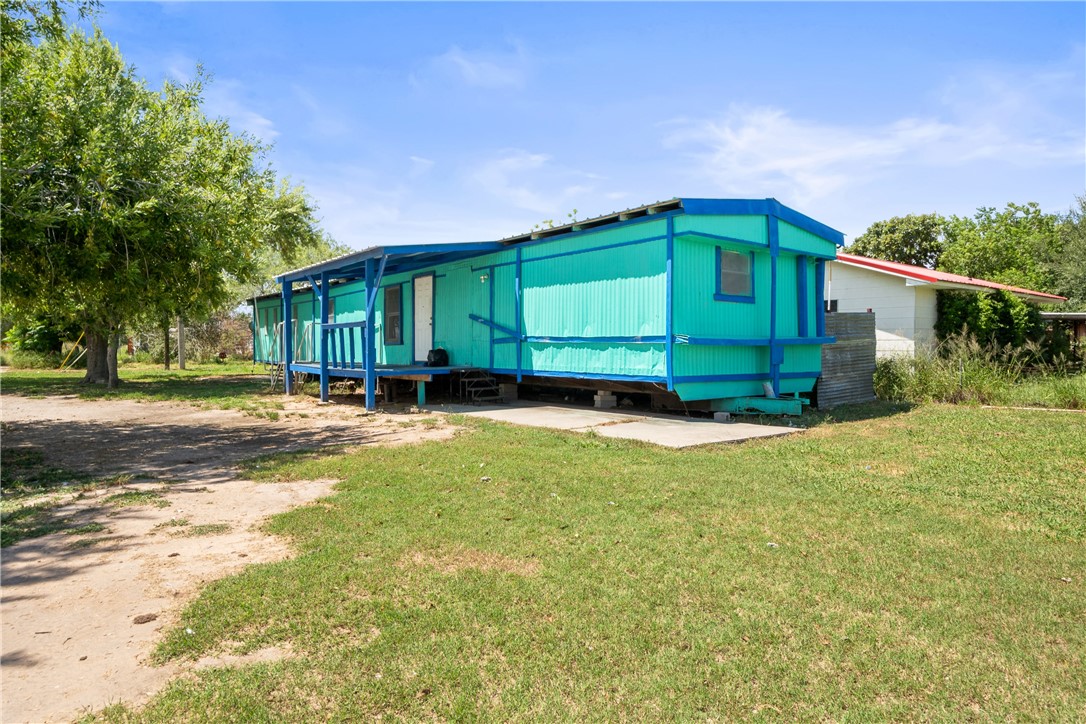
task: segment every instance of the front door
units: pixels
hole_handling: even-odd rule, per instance
[[[414,322],[414,358],[416,362],[426,362],[428,354],[433,348],[433,295],[434,275],[418,276],[413,280]]]

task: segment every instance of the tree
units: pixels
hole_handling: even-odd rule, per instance
[[[946,223],[946,248],[939,262],[939,268],[949,272],[1042,291],[1052,290],[1055,281],[1051,269],[1051,264],[1062,256],[1060,235],[1058,231],[1059,219],[1056,215],[1044,213],[1037,203],[1031,202],[1024,205],[1009,203],[1003,211],[982,206],[972,218],[952,216]]]
[[[945,221],[940,215],[934,214],[908,215],[874,223],[848,246],[847,252],[867,257],[930,268],[936,268],[944,247],[943,229]]]
[[[86,381],[117,386],[117,348],[123,324],[141,318],[166,319],[178,313],[205,315],[227,302],[232,285],[250,281],[258,271],[260,250],[270,246],[287,259],[317,237],[312,206],[302,189],[276,183],[274,172],[263,164],[266,150],[255,138],[232,135],[225,121],[206,119],[200,108],[205,74],[185,86],[167,82],[159,92],[149,90],[100,32],[41,33],[33,44],[34,23],[19,25],[7,16],[15,4],[4,3],[4,72],[0,98],[4,141],[0,161],[4,251],[2,268],[6,301],[27,312],[81,323],[89,341]],[[31,28],[21,37],[8,31],[9,27]]]
[[[1060,221],[1057,228],[1059,252],[1049,259],[1045,266],[1052,280],[1052,291],[1069,298],[1064,308],[1086,310],[1086,194],[1076,198],[1076,204]]]

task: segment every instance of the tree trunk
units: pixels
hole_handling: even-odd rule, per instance
[[[111,389],[119,386],[119,379],[117,371],[117,358],[120,336],[119,330],[113,330],[108,335],[88,330],[86,334],[87,344],[87,371],[82,383],[89,384],[104,384]]]
[[[185,348],[185,334],[184,321],[182,317],[178,315],[177,319],[178,341],[178,368],[182,370],[186,369]]]
[[[87,350],[86,357],[87,364],[85,376],[83,382],[87,384],[109,384],[109,371],[107,359],[108,353],[108,342],[106,336],[97,332],[87,330],[86,335]]]
[[[118,358],[120,342],[120,330],[115,328],[111,332],[107,354],[107,360],[108,378],[107,387],[111,389],[117,388],[120,383],[118,373]]]
[[[164,370],[170,370],[170,330],[168,320],[163,328],[164,342]]]

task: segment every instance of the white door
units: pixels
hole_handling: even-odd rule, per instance
[[[430,351],[433,347],[433,275],[416,277],[413,281],[414,318],[414,358],[416,362],[425,362]]]

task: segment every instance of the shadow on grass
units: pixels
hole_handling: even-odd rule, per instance
[[[85,399],[140,399],[210,401],[219,398],[242,396],[272,396],[266,376],[253,374],[223,374],[211,375],[196,373],[163,372],[155,374],[122,372],[121,385],[118,389],[109,389],[102,385],[83,384],[82,373],[53,371],[41,372],[20,371],[4,373],[2,380],[3,393],[24,396],[76,395]]]
[[[829,424],[852,422],[879,419],[909,412],[916,407],[912,403],[892,402],[877,400],[866,403],[843,405],[830,410],[807,409],[800,419],[800,423],[806,427],[811,428]]]

